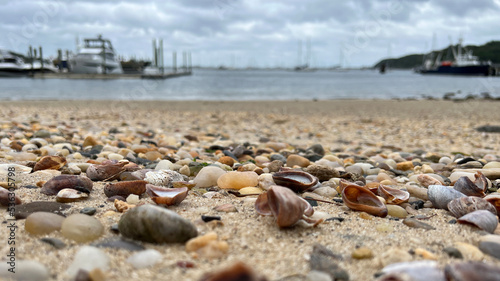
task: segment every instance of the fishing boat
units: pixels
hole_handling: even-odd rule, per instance
[[[465,75],[488,76],[493,74],[494,70],[492,67],[491,62],[485,62],[479,61],[478,57],[473,55],[471,50],[466,50],[462,45],[462,39],[460,39],[456,49],[451,44],[449,48],[451,51],[453,59],[449,60],[442,60],[442,52],[437,55],[435,61],[433,58],[434,53],[427,55],[422,66],[415,69],[416,73],[427,74],[436,74],[459,75]]]
[[[69,60],[69,65],[71,73],[96,74],[122,74],[123,70],[121,65],[116,56],[115,51],[111,43],[108,39],[103,39],[101,35],[96,38],[84,39],[84,43],[83,47],[79,49],[78,53]]]
[[[13,53],[6,50],[0,49],[0,77],[21,77],[27,75],[26,66],[27,66],[22,58],[13,54]]]

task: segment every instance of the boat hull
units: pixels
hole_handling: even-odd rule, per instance
[[[458,75],[481,76],[487,76],[492,74],[492,71],[490,65],[473,65],[469,66],[440,66],[434,69],[420,69],[416,71],[422,74],[435,74],[454,75]]]
[[[102,59],[93,59],[95,60],[81,59],[77,57],[73,59],[70,59],[69,63],[70,67],[70,71],[73,73],[86,74],[99,74],[103,73],[103,66]],[[123,72],[120,62],[116,61],[105,61],[105,69],[106,67],[105,73],[110,74],[122,74]]]

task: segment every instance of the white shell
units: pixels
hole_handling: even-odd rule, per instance
[[[184,177],[179,173],[174,171],[168,170],[159,170],[161,171],[147,172],[144,180],[154,185],[164,186],[169,187],[173,187],[173,182],[178,181],[184,181]]]

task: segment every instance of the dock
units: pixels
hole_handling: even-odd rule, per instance
[[[35,79],[93,79],[102,80],[125,79],[155,79],[159,80],[178,77],[191,75],[192,73],[190,70],[185,72],[175,72],[160,74],[143,74],[139,73],[135,74],[81,74],[65,72],[66,73],[35,73],[29,76]]]

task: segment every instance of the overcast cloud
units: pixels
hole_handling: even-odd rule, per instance
[[[131,1],[89,0],[66,1],[0,0],[0,46],[18,52],[26,53],[29,45],[43,46],[45,55],[55,56],[58,48],[74,50],[76,38],[95,37],[98,33],[110,39],[118,53],[126,57],[151,58],[153,37],[164,39],[165,63],[169,65],[172,51],[191,51],[194,65],[260,66],[295,66],[298,62],[299,39],[303,41],[301,61],[305,60],[307,39],[311,42],[311,66],[327,66],[338,65],[342,56],[344,66],[369,66],[388,56],[397,57],[408,54],[429,51],[433,44],[433,34],[436,34],[435,48],[445,48],[450,42],[450,36],[455,44],[461,34],[465,44],[479,45],[494,40],[500,40],[499,22],[500,14],[500,0],[279,0],[207,0]]]

